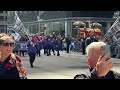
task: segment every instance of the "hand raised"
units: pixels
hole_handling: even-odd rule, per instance
[[[102,77],[106,75],[112,67],[113,66],[112,61],[112,59],[110,59],[106,61],[107,57],[108,57],[109,53],[107,53],[103,56],[105,57],[100,56],[96,65],[96,70],[98,74],[98,77]]]

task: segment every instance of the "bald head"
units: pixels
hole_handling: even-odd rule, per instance
[[[100,55],[100,47],[106,45],[104,42],[94,42],[90,44],[89,44],[86,49],[87,54],[88,58],[89,65],[93,67],[95,67],[95,66]]]

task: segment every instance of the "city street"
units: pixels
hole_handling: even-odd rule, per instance
[[[60,52],[61,55],[59,56],[55,56],[52,54],[51,56],[47,56],[43,54],[43,50],[41,56],[42,57],[36,57],[36,59],[34,63],[34,68],[31,68],[29,62],[29,57],[26,55],[25,57],[21,57],[25,68],[27,69],[27,73],[28,79],[73,79],[74,76],[79,73],[88,68],[86,57],[85,55],[81,55],[81,53],[76,53],[72,52],[71,54],[68,54],[64,51]],[[120,74],[120,59],[113,59],[114,65],[113,70],[119,72]]]

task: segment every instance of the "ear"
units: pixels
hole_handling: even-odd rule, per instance
[[[88,57],[88,64],[91,65],[91,61]]]

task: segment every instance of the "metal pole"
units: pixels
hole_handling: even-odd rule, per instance
[[[3,10],[4,18],[3,16],[4,20],[4,32],[6,32],[5,29],[5,12]]]
[[[7,34],[7,31],[5,27],[6,25],[6,20],[5,19],[6,15],[4,11],[4,30]]]
[[[41,25],[40,20],[41,11],[39,11],[39,29],[38,31],[39,35],[41,31],[40,28],[41,26],[40,23]]]
[[[89,28],[91,28],[91,24],[90,26],[91,22],[90,17],[89,19]]]

